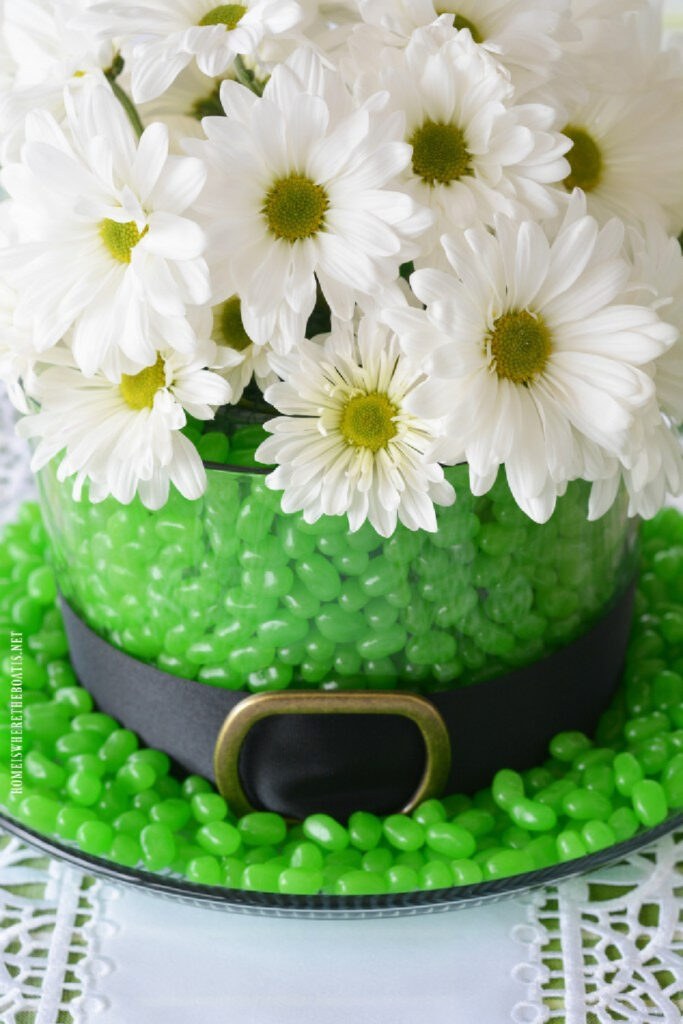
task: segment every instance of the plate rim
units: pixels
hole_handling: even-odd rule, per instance
[[[620,860],[629,854],[644,849],[657,839],[683,828],[683,811],[670,816],[665,821],[626,840],[580,858],[506,878],[434,890],[416,890],[406,893],[348,896],[321,895],[302,896],[237,889],[193,883],[178,877],[120,865],[106,858],[89,854],[30,828],[0,809],[0,828],[38,851],[102,879],[159,897],[202,906],[210,909],[264,916],[330,919],[407,916],[467,908],[521,894],[537,887],[554,884]]]

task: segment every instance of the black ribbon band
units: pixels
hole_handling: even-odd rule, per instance
[[[538,662],[495,679],[467,687],[428,695],[447,725],[452,747],[452,765],[447,792],[472,792],[490,783],[493,774],[503,766],[521,771],[545,760],[549,740],[560,731],[577,730],[592,734],[618,683],[629,635],[635,583],[624,592],[598,624],[574,642]],[[245,740],[240,759],[241,782],[251,803],[298,819],[322,811],[343,819],[359,808],[385,814],[406,805],[424,769],[425,749],[415,724],[397,716],[315,715],[274,716],[256,724]],[[146,745],[166,751],[184,770],[212,778],[215,741],[226,717],[249,693],[220,689],[167,674],[116,649],[91,630],[62,599],[62,605],[74,671],[101,709],[138,734]]]

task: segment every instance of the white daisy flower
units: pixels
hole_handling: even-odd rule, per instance
[[[608,459],[606,467],[593,484],[590,497],[588,515],[589,520],[599,519],[612,505],[621,487],[625,488],[629,499],[628,514],[648,519],[656,515],[669,498],[683,495],[683,459],[679,434],[661,414],[654,401],[632,433],[630,440],[630,451],[621,459]]]
[[[210,368],[225,378],[231,389],[231,404],[238,403],[247,387],[254,378],[262,392],[278,379],[270,366],[269,357],[272,351],[269,345],[256,345],[247,333],[243,323],[240,296],[234,295],[218,305],[198,310],[196,320],[196,333],[199,338],[210,338],[215,347],[215,356]]]
[[[206,369],[214,359],[213,345],[199,345],[190,357],[169,350],[156,353],[156,362],[134,375],[123,374],[117,383],[101,374],[85,377],[75,365],[48,368],[40,374],[34,392],[41,411],[22,420],[17,428],[23,437],[38,439],[31,465],[36,472],[64,450],[57,474],[60,481],[75,476],[74,494],[77,498],[84,482],[88,479],[90,500],[100,501],[110,495],[127,505],[137,493],[147,508],[158,509],[167,501],[170,482],[188,499],[197,499],[205,489],[206,479],[202,461],[192,443],[181,433],[188,413],[198,419],[212,419],[217,408],[230,400],[230,387],[220,376]]]
[[[316,278],[334,314],[348,320],[352,314],[356,293],[376,295],[396,282],[399,266],[419,251],[409,240],[431,225],[431,216],[406,195],[387,187],[409,162],[410,148],[399,140],[400,117],[376,117],[386,97],[374,96],[357,109],[338,75],[326,69],[310,50],[300,50],[275,70],[261,98],[233,82],[224,82],[220,93],[228,117],[207,118],[203,123],[209,142],[188,142],[188,150],[201,156],[209,166],[207,185],[195,206],[210,234],[214,288],[219,299],[240,295],[246,331],[258,346],[272,341],[285,351],[302,338],[316,299]]]
[[[399,44],[408,40],[416,29],[432,24],[438,18],[455,29],[468,31],[472,39],[509,70],[519,94],[549,79],[553,73],[553,64],[563,56],[562,42],[572,34],[568,17],[570,0],[545,0],[540,6],[537,0],[357,0],[363,22],[391,33]],[[368,30],[358,29],[356,38],[362,46],[362,34]]]
[[[171,152],[180,154],[184,153],[184,140],[188,138],[205,138],[201,120],[208,116],[223,116],[224,111],[220,99],[220,88],[225,78],[234,78],[232,71],[218,78],[210,78],[200,72],[196,65],[192,64],[183,71],[169,88],[159,97],[147,103],[138,106],[138,112],[144,124],[160,122],[166,125],[169,130]],[[127,73],[124,71],[123,82],[127,82]]]
[[[560,129],[574,144],[566,156],[572,169],[564,184],[568,192],[579,186],[587,195],[589,212],[603,223],[616,215],[629,224],[656,222],[676,235],[683,227],[683,64],[673,53],[662,50],[660,13],[649,8],[629,14],[621,20],[608,23],[615,36],[606,47],[602,38],[581,54],[576,73],[582,87],[578,94],[556,96]]]
[[[509,485],[520,507],[537,522],[547,521],[566,482],[581,474],[588,441],[616,457],[627,451],[636,419],[655,393],[648,367],[676,338],[676,330],[661,321],[653,309],[617,302],[631,276],[628,263],[621,257],[624,233],[616,220],[600,231],[594,219],[586,215],[584,198],[577,192],[564,221],[547,235],[538,224],[496,218],[496,237],[484,229],[471,229],[463,236],[442,239],[452,272],[421,270],[412,275],[411,286],[427,309],[387,311],[385,318],[409,354],[428,361],[432,380],[412,403],[416,412],[448,413],[448,441],[437,449],[446,461],[468,460],[473,494],[485,494],[495,481],[500,465],[505,465]]]
[[[237,55],[254,55],[264,40],[290,31],[301,20],[302,12],[296,0],[249,0],[236,4],[215,4],[213,0],[145,0],[133,6],[125,0],[108,0],[95,4],[92,24],[103,34],[126,36],[132,45],[132,88],[134,101],[141,103],[154,99],[166,91],[183,69],[194,61],[201,72],[211,78],[225,75]]]
[[[411,164],[402,177],[402,186],[417,202],[431,207],[437,217],[434,231],[423,240],[423,256],[431,251],[444,231],[461,230],[479,222],[490,224],[495,214],[552,216],[558,211],[557,190],[548,187],[565,179],[570,167],[562,157],[571,144],[553,130],[554,110],[542,104],[515,105],[512,86],[496,64],[465,32],[444,31],[438,27],[416,31],[405,50],[384,50],[376,75],[366,75],[362,90],[386,89],[390,96],[389,110],[405,118],[404,138],[411,147]]]
[[[350,324],[329,335],[324,345],[304,341],[295,354],[271,357],[272,365],[283,380],[267,389],[265,398],[285,415],[264,425],[273,435],[257,449],[256,459],[279,466],[266,480],[273,490],[283,490],[282,507],[285,512],[302,511],[307,522],[314,522],[322,515],[347,515],[352,532],[368,520],[381,536],[391,536],[399,519],[407,528],[435,531],[437,526],[433,503],[449,505],[456,499],[452,487],[445,481],[442,468],[428,454],[440,432],[440,424],[431,417],[418,417],[406,408],[409,397],[419,394],[425,378],[421,368],[401,354],[397,339],[368,315],[360,321],[357,338]]]
[[[23,126],[26,115],[33,109],[49,110],[59,121],[64,115],[64,86],[76,76],[80,78],[90,73],[98,73],[111,67],[115,52],[111,39],[95,39],[92,33],[74,28],[72,20],[87,10],[93,0],[3,0],[1,31],[8,81],[0,93],[0,158],[3,163],[17,158],[23,137]]]
[[[627,234],[629,254],[633,265],[633,283],[630,288],[631,300],[655,308],[660,318],[673,326],[678,333],[678,341],[658,358],[654,367],[655,382],[659,407],[675,423],[683,423],[683,255],[678,239],[670,237],[657,223],[650,223],[641,231],[632,228]]]
[[[1,182],[14,200],[23,243],[5,251],[0,257],[8,281],[18,291],[17,325],[33,328],[36,348],[43,352],[58,342],[73,325],[72,347],[79,367],[88,375],[103,367],[113,375],[146,365],[154,358],[153,331],[158,332],[171,347],[188,352],[196,340],[186,318],[186,306],[205,303],[210,296],[207,266],[202,256],[206,239],[201,228],[183,214],[203,186],[206,171],[199,159],[169,156],[168,128],[159,124],[149,126],[138,143],[123,110],[105,85],[91,84],[67,92],[68,129],[62,130],[50,114],[36,111],[28,117],[21,162],[3,169]]]

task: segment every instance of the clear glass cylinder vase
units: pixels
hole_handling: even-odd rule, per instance
[[[74,611],[110,644],[169,673],[209,685],[256,693],[287,689],[436,691],[465,686],[493,678],[538,661],[584,634],[603,616],[634,574],[637,529],[621,498],[598,522],[587,522],[587,484],[572,483],[547,525],[534,524],[516,506],[502,473],[488,495],[474,498],[469,489],[466,465],[446,470],[458,496],[454,506],[437,510],[438,532],[412,532],[400,526],[389,540],[378,535],[368,523],[352,534],[345,517],[326,517],[313,524],[280,510],[280,495],[267,489],[263,471],[236,466],[207,468],[208,486],[203,498],[191,503],[173,491],[166,507],[151,513],[137,500],[125,507],[111,498],[99,504],[72,498],[71,483],[59,483],[53,465],[40,472],[39,489],[61,592]]]

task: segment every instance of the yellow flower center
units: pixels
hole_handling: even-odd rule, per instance
[[[471,173],[470,157],[464,132],[455,125],[426,121],[421,128],[417,129],[408,141],[413,146],[413,172],[430,185],[441,184],[446,185]]]
[[[387,446],[388,442],[397,435],[397,428],[394,419],[398,411],[386,394],[376,392],[369,394],[362,394],[350,399],[344,407],[341,418],[340,431],[348,443],[356,447],[368,449],[374,453]]]
[[[564,181],[565,188],[570,191],[577,187],[589,192],[596,188],[601,180],[603,168],[603,160],[601,152],[595,141],[584,129],[571,126],[564,127],[563,133],[574,143],[572,149],[566,154],[571,170],[570,174]]]
[[[217,344],[241,352],[248,348],[253,343],[244,327],[241,312],[241,299],[235,295],[229,299],[214,312],[214,338]]]
[[[475,25],[467,18],[457,12],[452,5],[446,4],[441,4],[436,6],[436,12],[438,16],[445,14],[454,14],[454,26],[456,30],[468,29],[472,35],[473,41],[479,44],[483,42],[483,37]]]
[[[139,231],[135,222],[122,223],[109,219],[105,219],[101,222],[99,231],[101,239],[109,252],[119,263],[131,263],[131,252],[135,247],[148,232],[148,227],[144,228],[142,232]]]
[[[270,230],[274,236],[292,243],[312,237],[319,232],[324,225],[325,215],[329,206],[329,202],[325,189],[306,177],[291,173],[289,177],[278,180],[267,194],[262,211],[265,216]]]
[[[225,25],[226,30],[233,30],[247,12],[248,8],[242,4],[224,4],[216,7],[209,11],[199,22],[199,26]]]
[[[158,391],[166,386],[165,362],[159,354],[155,364],[146,368],[134,375],[123,374],[120,383],[120,394],[130,408],[137,411],[147,408],[153,408],[154,399]]]
[[[523,310],[504,314],[495,321],[493,331],[487,339],[487,345],[490,349],[491,364],[500,378],[512,381],[513,383],[527,385],[533,381],[545,368],[552,349],[550,333],[542,318],[527,311]]]

